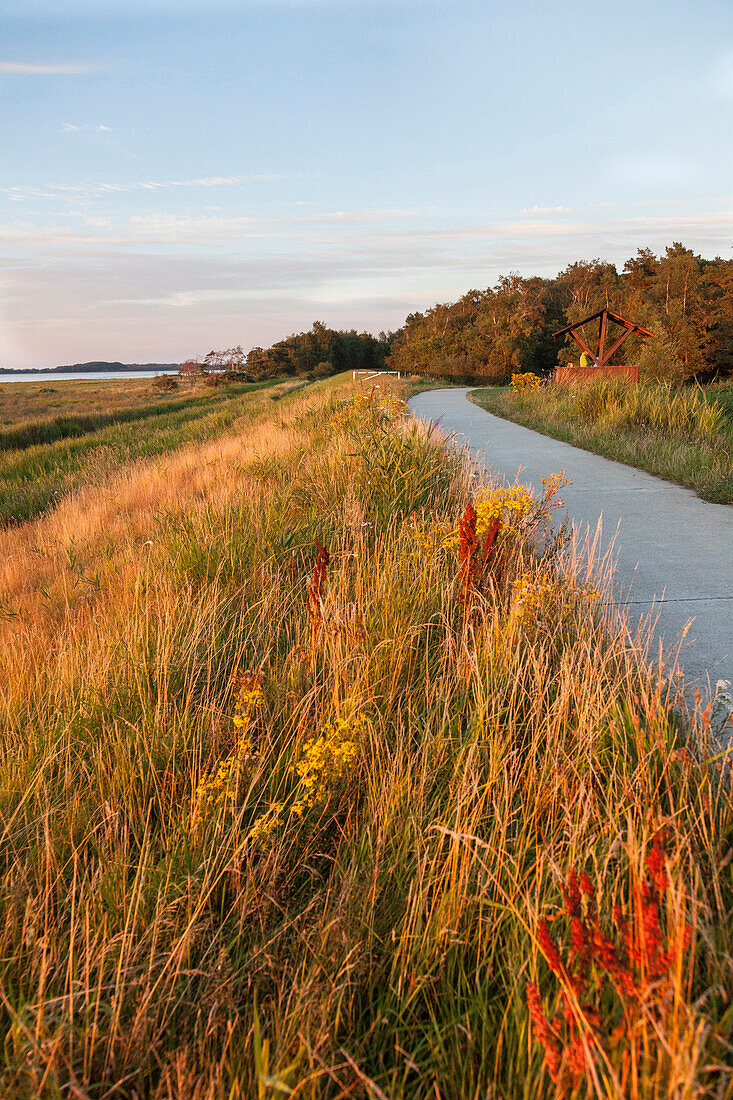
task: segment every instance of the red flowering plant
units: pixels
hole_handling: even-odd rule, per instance
[[[685,993],[685,963],[689,956],[691,930],[678,894],[672,897],[666,867],[666,836],[664,830],[657,832],[644,857],[642,875],[632,878],[628,906],[613,905],[611,936],[604,931],[595,886],[587,874],[572,869],[562,887],[564,906],[559,912],[539,920],[536,941],[557,984],[554,991],[555,1011],[546,1012],[538,983],[528,982],[525,992],[535,1041],[542,1047],[544,1065],[560,1096],[575,1096],[584,1078],[594,1095],[667,1096],[665,1089],[672,1077],[680,1030],[695,1026]],[[566,928],[566,946],[552,933],[549,923],[562,921]]]
[[[458,545],[460,565],[461,599],[464,604],[468,603],[473,592],[480,591],[483,582],[495,553],[495,542],[502,523],[498,517],[494,517],[490,520],[486,531],[482,537],[477,534],[477,511],[470,502],[459,522],[459,541]]]

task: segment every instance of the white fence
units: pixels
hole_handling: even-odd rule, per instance
[[[401,372],[397,371],[389,371],[385,370],[381,371],[374,371],[354,370],[352,373],[352,380],[356,380],[357,376],[365,375],[363,381],[370,381],[384,375],[389,376],[396,376],[399,380],[401,377]]]

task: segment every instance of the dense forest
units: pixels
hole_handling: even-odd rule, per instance
[[[573,262],[553,279],[512,275],[502,277],[494,288],[469,291],[454,304],[437,304],[423,313],[413,313],[393,339],[389,364],[394,369],[473,382],[506,382],[513,371],[547,373],[558,363],[578,362],[578,348],[570,339],[554,341],[554,332],[606,306],[654,332],[656,338],[643,342],[632,336],[619,350],[613,362],[639,363],[642,375],[673,380],[707,379],[733,371],[733,260],[707,260],[675,242],[659,258],[649,249],[640,249],[619,274],[615,265],[598,260]]]
[[[245,370],[250,377],[256,378],[284,375],[311,375],[317,378],[347,370],[362,369],[371,370],[384,368],[390,345],[390,338],[385,334],[376,337],[368,333],[358,333],[354,330],[338,331],[329,328],[320,321],[315,321],[309,331],[289,336],[266,349],[256,347],[250,350],[246,357]]]
[[[180,367],[180,374],[192,380],[209,374],[209,381],[214,382],[217,375],[231,380],[242,379],[253,381],[289,375],[313,379],[322,378],[347,370],[384,370],[392,336],[383,333],[376,337],[367,332],[359,333],[355,330],[339,331],[328,328],[323,322],[315,321],[309,331],[292,335],[275,343],[270,348],[254,347],[246,354],[241,346],[218,351],[213,350],[201,359],[190,359]]]
[[[472,383],[507,382],[513,372],[549,373],[558,363],[578,362],[578,348],[570,339],[553,340],[554,332],[606,306],[654,332],[653,340],[628,339],[614,356],[614,362],[638,363],[642,376],[681,381],[712,378],[733,373],[733,260],[707,260],[677,242],[658,257],[650,249],[641,249],[618,270],[614,264],[598,260],[573,262],[553,279],[512,274],[501,277],[495,287],[469,291],[453,304],[437,304],[424,312],[410,314],[400,331],[374,336],[365,332],[333,330],[317,320],[309,331],[291,335],[268,348],[254,347],[246,354],[241,347],[208,354],[203,361],[204,370],[230,370],[254,380],[283,375],[318,378],[349,369],[391,369]]]

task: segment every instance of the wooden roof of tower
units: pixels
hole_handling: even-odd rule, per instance
[[[590,315],[579,321],[565,327],[554,334],[554,339],[567,334],[571,335],[582,351],[592,359],[597,367],[602,367],[607,364],[613,354],[629,335],[636,335],[644,339],[652,337],[653,333],[638,325],[605,308]],[[597,319],[599,320],[598,332],[597,349],[594,353],[580,332],[584,325]],[[606,351],[605,346],[607,327],[609,321],[623,328],[623,332]]]

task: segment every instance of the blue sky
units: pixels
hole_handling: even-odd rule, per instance
[[[488,285],[506,272],[553,274],[578,257],[622,261],[642,245],[657,249],[679,239],[706,255],[733,256],[733,4],[728,0],[621,0],[614,5],[562,0],[129,0],[26,0],[0,9],[0,366],[33,367],[88,360],[173,361],[221,346],[267,344],[320,318],[335,327],[397,328],[407,313]]]

